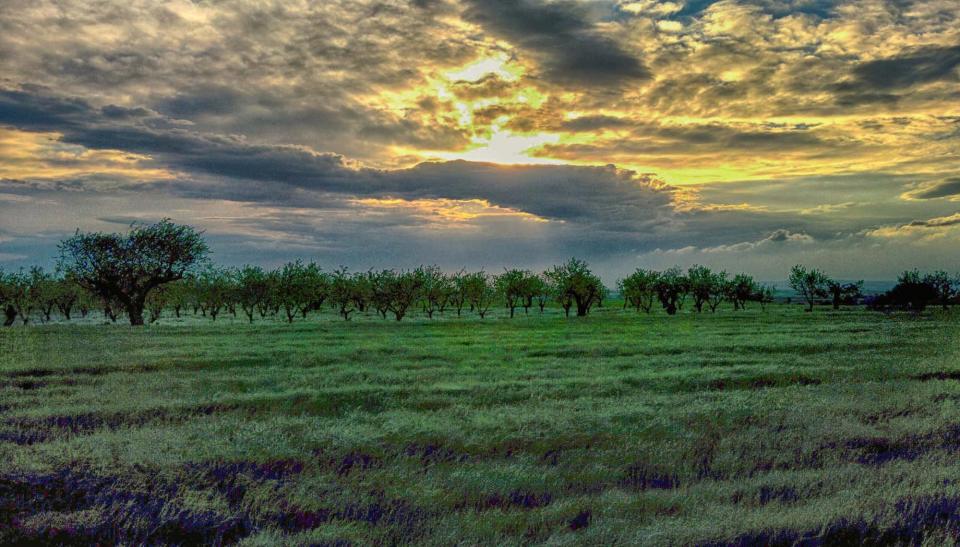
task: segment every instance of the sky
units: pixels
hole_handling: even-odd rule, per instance
[[[217,263],[273,266],[297,257],[356,270],[436,264],[447,269],[542,268],[577,255],[610,281],[635,269],[699,264],[782,280],[792,264],[803,263],[844,279],[890,279],[906,268],[960,270],[960,0],[512,0],[278,1],[0,0],[0,269],[55,263],[58,241],[78,230],[123,231],[132,223],[168,218],[203,229]]]

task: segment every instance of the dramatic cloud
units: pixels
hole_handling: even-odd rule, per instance
[[[960,78],[956,68],[960,65],[960,45],[949,47],[929,47],[894,57],[866,62],[857,66],[853,72],[859,86],[875,89],[899,89],[925,83],[944,80],[954,82]]]
[[[541,66],[547,78],[555,82],[591,88],[613,85],[620,85],[649,78],[650,74],[637,56],[626,50],[612,38],[604,35],[593,20],[595,16],[589,4],[568,0],[555,1],[547,0],[469,0],[469,6],[465,13],[467,20],[477,23],[495,36],[502,38],[531,54]]]
[[[205,228],[221,261],[274,263],[297,255],[354,267],[439,262],[446,267],[543,266],[571,255],[587,257],[608,277],[639,265],[709,263],[776,279],[794,262],[809,262],[866,277],[890,277],[906,265],[957,268],[955,216],[960,193],[960,11],[948,0],[733,0],[676,2],[647,0],[333,0],[328,2],[9,0],[0,11],[0,267],[50,260],[59,238],[75,229],[115,229],[131,221],[171,217]]]

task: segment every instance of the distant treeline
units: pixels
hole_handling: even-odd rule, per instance
[[[19,321],[51,321],[55,313],[65,321],[99,308],[113,322],[124,314],[134,326],[158,320],[165,311],[179,317],[186,311],[215,319],[223,313],[245,316],[252,323],[256,318],[281,317],[290,323],[328,305],[347,321],[355,313],[371,312],[400,321],[413,310],[420,310],[429,318],[446,313],[463,314],[466,309],[482,318],[495,306],[503,306],[513,318],[518,309],[542,311],[550,304],[558,305],[566,315],[586,316],[608,296],[609,291],[585,262],[575,258],[540,273],[511,268],[495,275],[483,271],[447,273],[432,265],[414,269],[349,272],[345,267],[326,271],[313,262],[294,261],[272,271],[255,266],[224,268],[211,265],[203,236],[192,228],[163,220],[155,225],[134,225],[127,234],[77,233],[60,244],[60,262],[52,274],[38,267],[9,273],[0,272],[0,304],[7,327]],[[685,271],[677,267],[661,271],[639,269],[616,283],[624,307],[651,313],[657,306],[672,316],[689,304],[695,312],[714,311],[725,301],[738,311],[752,301],[763,307],[774,300],[774,287],[760,284],[747,274],[732,275],[696,264]],[[870,308],[923,310],[930,302],[948,306],[957,298],[960,282],[946,273],[905,272],[887,294],[863,298],[862,283],[839,283],[820,271],[797,265],[791,271],[789,284],[811,311],[815,304],[826,301],[835,308],[865,302]]]

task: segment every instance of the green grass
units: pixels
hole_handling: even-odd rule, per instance
[[[804,312],[783,304],[767,310],[675,316],[637,314],[607,307],[589,318],[537,317],[390,321],[361,317],[346,324],[330,312],[296,323],[185,319],[136,329],[124,326],[50,325],[0,330],[0,516],[0,541],[242,542],[249,545],[334,543],[509,544],[661,544],[783,542],[818,536],[821,541],[868,540],[943,543],[960,531],[960,359],[960,321],[945,313],[888,316],[856,310]]]

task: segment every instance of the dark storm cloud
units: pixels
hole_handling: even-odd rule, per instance
[[[763,273],[815,258],[819,267],[859,268],[882,260],[931,264],[956,255],[950,229],[914,219],[948,219],[956,212],[957,132],[957,12],[948,2],[797,0],[586,1],[582,0],[327,0],[323,2],[153,2],[149,0],[8,0],[0,11],[0,189],[0,258],[53,256],[58,236],[81,229],[115,230],[128,220],[173,217],[205,229],[225,263],[316,257],[328,264],[397,266],[442,260],[449,266],[542,266],[570,255],[633,266],[632,258],[664,249],[662,266],[688,260]],[[513,167],[467,162],[415,163],[469,152],[492,159],[528,155],[595,165],[626,164],[638,171],[567,165]],[[914,251],[853,235],[877,227],[893,227],[918,236]],[[484,146],[484,139],[508,135],[561,137],[553,146],[520,153],[523,139]],[[710,182],[699,188],[667,186],[640,172],[652,171],[674,183]],[[836,249],[833,264],[818,253]],[[803,123],[770,124],[784,118]]]
[[[585,87],[615,86],[650,77],[649,71],[636,55],[626,50],[615,41],[601,34],[594,24],[588,7],[581,3],[569,1],[520,0],[469,0],[465,16],[489,32],[506,40],[529,53],[538,60],[546,77],[555,82]]]
[[[691,154],[721,154],[738,157],[746,152],[752,155],[801,155],[809,157],[823,157],[847,154],[863,144],[850,140],[840,140],[824,137],[806,127],[773,127],[762,124],[708,124],[662,125],[638,122],[631,124],[622,120],[601,118],[596,120],[588,119],[579,130],[585,131],[588,126],[600,129],[630,129],[629,133],[621,133],[609,139],[599,139],[590,143],[558,144],[545,145],[538,152],[541,156],[568,158],[591,158],[600,161],[604,158],[627,158],[641,156],[650,156],[662,161],[670,157],[684,157],[689,165],[696,164],[696,158],[690,158]],[[580,121],[576,119],[563,123],[559,127]]]
[[[34,131],[52,131],[81,124],[92,115],[90,104],[81,99],[72,99],[44,96],[40,90],[26,85],[21,90],[9,89],[0,89],[0,124],[24,128]]]
[[[431,149],[461,148],[468,144],[467,131],[461,128],[437,124],[427,123],[422,119],[364,107],[348,99],[329,97],[325,100],[309,101],[298,95],[299,90],[241,90],[223,85],[188,86],[172,96],[159,98],[153,106],[159,112],[172,118],[183,118],[208,131],[221,133],[252,132],[266,141],[285,143],[305,141],[320,142],[352,157],[365,156],[385,145],[395,145]]]
[[[959,78],[956,69],[960,63],[960,45],[951,47],[931,47],[923,48],[911,53],[890,58],[871,61],[858,65],[853,71],[858,83],[877,89],[898,89],[929,82],[944,80],[955,81]]]
[[[958,69],[960,62],[960,45],[949,47],[925,47],[893,57],[873,60],[858,64],[852,70],[852,77],[833,86],[839,105],[854,106],[873,103],[890,104],[896,103],[904,97],[899,93],[914,86],[941,81],[959,82]]]
[[[421,164],[413,168],[389,171],[348,166],[341,155],[315,152],[304,147],[254,144],[239,137],[203,133],[171,126],[170,121],[157,115],[134,119],[116,119],[114,107],[96,108],[81,100],[60,99],[22,90],[0,90],[0,125],[11,125],[29,131],[56,131],[63,134],[62,141],[94,149],[116,149],[150,156],[162,166],[191,175],[288,186],[311,191],[363,197],[397,197],[407,199],[478,199],[551,219],[599,223],[629,218],[634,228],[671,204],[671,192],[632,172],[611,167],[540,166],[508,166],[460,161]],[[220,184],[216,190],[222,198],[231,198],[231,184]],[[239,196],[250,200],[253,196],[246,186],[241,186]],[[33,116],[45,110],[46,116]]]

